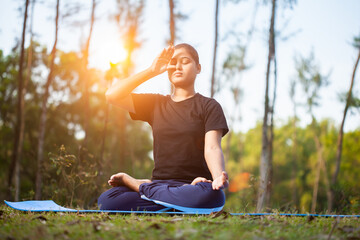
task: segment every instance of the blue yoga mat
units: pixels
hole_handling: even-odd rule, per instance
[[[174,212],[168,211],[171,207],[157,211],[130,211],[108,210],[79,210],[62,207],[51,200],[39,200],[35,201],[28,201],[14,202],[4,201],[10,207],[17,210],[29,212],[67,212],[90,213],[99,213],[103,212],[112,213],[137,214],[187,214],[191,215],[198,214],[210,214],[208,213],[204,213],[201,208],[197,211],[193,209],[187,212]],[[230,215],[237,216],[277,216],[300,217],[306,217],[311,216],[315,217],[342,218],[360,218],[360,215],[347,215],[315,214],[302,214],[280,213],[230,213]]]
[[[157,214],[161,213],[166,214],[209,214],[216,211],[211,211],[211,209],[193,208],[187,208],[186,211],[174,212],[176,211],[168,211],[171,209],[178,209],[180,206],[169,204],[167,204],[166,208],[162,209],[158,211],[131,211],[109,210],[79,210],[62,207],[51,200],[40,200],[32,201],[10,202],[5,200],[5,203],[10,207],[17,210],[31,212],[68,212],[91,213],[99,213],[103,212],[112,213],[123,213],[127,214],[131,213],[140,214]]]

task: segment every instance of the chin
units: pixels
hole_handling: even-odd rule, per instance
[[[174,79],[176,80],[170,80],[170,82],[175,86],[173,87],[183,88],[187,88],[193,86],[195,81],[180,79],[182,80],[178,79]]]

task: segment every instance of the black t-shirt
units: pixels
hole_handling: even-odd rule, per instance
[[[205,133],[211,130],[222,130],[224,135],[229,131],[223,111],[219,103],[214,99],[205,97],[197,93],[191,98],[178,102],[174,102],[169,95],[166,96],[158,94],[132,94],[135,109],[135,113],[130,113],[131,119],[146,121],[151,125],[153,132],[153,146],[154,160],[155,164],[152,175],[153,180],[173,179],[184,180],[190,182],[197,177],[204,177],[208,179],[213,179],[207,165],[204,156]]]

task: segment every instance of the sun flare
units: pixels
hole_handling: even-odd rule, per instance
[[[108,70],[110,67],[110,63],[115,64],[121,62],[125,60],[127,56],[127,52],[122,41],[117,38],[109,38],[104,40],[97,42],[94,44],[93,53],[91,61],[93,66],[104,71]]]

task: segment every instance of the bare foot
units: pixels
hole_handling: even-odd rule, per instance
[[[139,192],[139,186],[143,183],[151,183],[151,180],[147,179],[136,179],[132,177],[125,173],[118,173],[111,176],[109,182],[108,180],[108,184],[114,187],[123,186],[125,186],[137,192]]]
[[[123,183],[123,178],[125,174],[126,173],[119,173],[112,175],[110,178],[110,180],[108,180],[108,184],[114,187],[121,186],[125,185]]]

